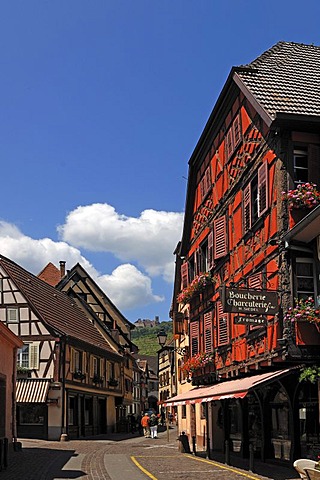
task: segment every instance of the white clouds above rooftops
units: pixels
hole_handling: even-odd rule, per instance
[[[146,210],[137,218],[118,214],[113,207],[107,204],[95,204],[86,206],[81,206],[69,213],[64,224],[58,228],[62,241],[55,241],[48,238],[34,239],[25,235],[13,224],[0,220],[0,253],[16,262],[34,274],[38,274],[49,261],[59,267],[59,260],[65,260],[69,269],[78,262],[85,268],[120,310],[128,310],[164,301],[163,295],[153,293],[151,278],[157,277],[171,283],[173,279],[174,263],[173,251],[181,236],[183,214],[179,213],[150,210]],[[120,261],[119,265],[112,271],[107,273],[98,271],[83,254],[81,247],[89,252],[108,252]]]

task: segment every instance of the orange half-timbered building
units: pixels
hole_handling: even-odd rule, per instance
[[[320,47],[284,42],[280,42],[248,65],[232,69],[189,162],[189,174],[183,235],[176,251],[176,272],[172,314],[177,347],[188,347],[186,355],[177,360],[179,394],[167,402],[167,406],[178,406],[179,427],[191,437],[194,448],[207,450],[209,455],[227,450],[247,458],[251,450],[258,458],[291,461],[299,456],[310,455],[320,442],[317,383],[308,382],[308,373],[320,366],[319,300],[320,244],[320,165],[320,102],[317,93],[320,87]],[[301,373],[307,378],[299,382]]]

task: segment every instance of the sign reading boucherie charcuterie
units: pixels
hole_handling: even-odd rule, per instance
[[[278,297],[277,292],[273,291],[246,289],[227,288],[225,286],[222,290],[222,297],[223,311],[230,313],[240,313],[274,315],[278,312]]]

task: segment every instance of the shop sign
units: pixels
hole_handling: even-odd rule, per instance
[[[267,320],[265,317],[257,316],[236,316],[234,319],[234,323],[236,324],[249,325],[255,325],[262,326],[267,324]]]
[[[223,311],[229,313],[241,313],[267,315],[275,315],[278,311],[278,297],[277,292],[264,290],[244,289],[229,288],[225,287],[222,290],[222,297]]]

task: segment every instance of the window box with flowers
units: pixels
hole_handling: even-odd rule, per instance
[[[112,387],[117,387],[119,382],[118,381],[118,380],[114,378],[110,378],[108,382],[108,385]]]
[[[287,192],[282,192],[282,199],[288,202],[290,213],[292,217],[295,222],[300,221],[309,211],[315,207],[320,204],[320,193],[317,189],[316,184],[311,183],[307,183],[299,184],[296,189],[290,190]]]
[[[177,298],[178,303],[180,303],[184,305],[190,302],[190,301],[194,295],[204,290],[207,286],[211,284],[216,283],[216,279],[212,276],[210,272],[204,272],[206,273],[201,273],[195,277],[191,283],[185,288],[181,291]]]
[[[190,358],[184,362],[183,366],[181,368],[182,372],[184,372],[187,377],[190,381],[195,372],[201,368],[205,368],[206,367],[214,364],[214,353],[210,352],[212,353],[199,353]]]
[[[296,300],[296,305],[287,311],[284,317],[284,321],[288,321],[292,323],[305,322],[312,324],[316,327],[320,333],[320,309],[316,308],[314,300],[312,297],[309,297],[305,299]]]

